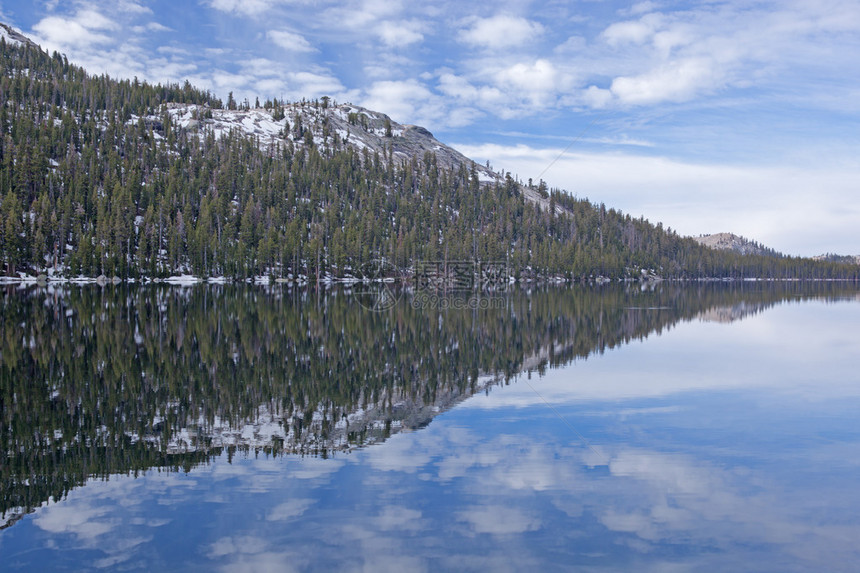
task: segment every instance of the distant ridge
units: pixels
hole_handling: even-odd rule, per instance
[[[853,264],[860,265],[860,255],[841,255],[828,253],[826,254],[820,255],[812,257],[813,260],[831,262]]]
[[[785,256],[780,253],[758,243],[732,233],[722,232],[724,233],[707,234],[692,238],[701,245],[715,249],[735,252],[744,255],[755,255],[779,257]]]

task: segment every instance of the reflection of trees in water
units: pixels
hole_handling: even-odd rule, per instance
[[[400,428],[425,426],[436,413],[498,380],[507,380],[524,369],[544,370],[640,338],[714,309],[743,305],[757,310],[796,297],[856,296],[856,289],[831,283],[700,285],[685,287],[665,283],[646,291],[618,286],[507,292],[502,308],[449,310],[414,309],[406,299],[385,312],[368,312],[342,290],[314,293],[244,287],[201,287],[189,289],[146,287],[35,289],[8,293],[0,300],[2,328],[0,343],[0,507],[8,524],[11,512],[26,511],[51,498],[58,499],[91,476],[140,471],[155,467],[186,471],[223,451],[293,452],[327,456],[332,451],[380,441]]]

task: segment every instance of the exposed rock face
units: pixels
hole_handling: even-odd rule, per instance
[[[853,256],[851,255],[846,255],[846,256],[834,254],[825,254],[821,255],[812,257],[814,261],[815,260],[833,262],[840,263],[855,264],[860,265],[860,255]]]
[[[0,36],[7,42],[11,42],[17,44],[26,44],[35,46],[35,43],[22,34],[6,24],[0,23]]]
[[[345,145],[379,160],[385,165],[390,161],[397,165],[404,161],[424,161],[429,153],[441,170],[465,168],[474,171],[480,184],[507,183],[505,175],[494,171],[488,166],[477,163],[456,150],[438,140],[424,127],[396,122],[387,115],[355,105],[314,102],[297,102],[282,106],[283,118],[276,109],[257,108],[228,110],[192,104],[167,103],[163,109],[178,126],[203,138],[211,133],[217,138],[234,130],[256,137],[261,148],[276,151],[278,146],[291,145],[298,148],[314,144],[322,153]],[[550,204],[548,195],[516,182],[516,186],[526,199],[536,204],[543,210],[548,209]],[[157,135],[165,130],[161,115],[141,118]],[[557,213],[565,211],[557,205]]]
[[[703,235],[692,238],[699,243],[708,247],[720,250],[730,250],[744,255],[753,254],[768,256],[781,256],[775,251],[757,243],[731,233],[715,233],[717,234]]]
[[[482,165],[477,164],[459,152],[439,141],[424,127],[398,123],[385,114],[351,104],[332,104],[316,102],[298,102],[284,105],[281,118],[275,109],[256,108],[232,110],[215,109],[193,104],[168,104],[164,109],[179,126],[203,136],[211,130],[217,136],[236,130],[257,137],[262,148],[291,144],[297,147],[315,145],[321,150],[329,150],[339,146],[349,146],[361,152],[365,150],[372,156],[378,153],[381,161],[423,160],[426,153],[434,153],[438,167],[456,169],[463,165],[470,169],[474,168],[481,182],[492,182],[503,179],[501,175]],[[143,120],[158,131],[161,122],[159,117],[148,117]]]

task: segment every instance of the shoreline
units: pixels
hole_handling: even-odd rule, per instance
[[[103,275],[97,277],[83,276],[70,277],[50,275],[22,275],[16,277],[0,276],[0,286],[27,285],[75,285],[79,286],[92,285],[103,286],[125,284],[185,286],[239,284],[267,285],[278,284],[302,287],[317,285],[326,286],[342,285],[346,286],[396,283],[406,285],[412,284],[411,278],[361,279],[353,277],[333,277],[329,275],[319,280],[314,280],[304,275],[300,275],[296,278],[275,278],[265,275],[236,279],[222,276],[200,277],[193,275],[174,275],[166,277],[121,278],[117,277],[108,278]],[[858,279],[844,278],[780,278],[746,277],[740,278],[724,277],[676,278],[664,278],[657,276],[638,278],[619,278],[615,279],[602,276],[574,279],[562,276],[516,278],[510,275],[506,284],[521,284],[525,285],[544,284],[558,285],[575,284],[641,283],[645,284],[664,282],[678,283],[737,282],[858,282]]]

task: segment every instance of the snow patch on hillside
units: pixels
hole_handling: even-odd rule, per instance
[[[283,105],[283,119],[275,120],[275,109],[256,108],[232,110],[211,108],[202,105],[170,103],[161,108],[176,126],[205,139],[211,132],[217,139],[234,131],[257,138],[259,147],[270,150],[277,145],[292,145],[297,148],[312,144],[325,154],[347,146],[372,159],[376,154],[384,164],[391,160],[396,164],[411,158],[423,160],[428,152],[435,156],[439,169],[458,169],[462,166],[475,171],[481,184],[492,184],[502,180],[503,176],[482,165],[478,164],[454,149],[441,143],[427,130],[421,126],[399,124],[386,115],[351,104],[329,105],[316,102],[300,102]],[[143,120],[159,129],[163,129],[161,116],[149,116]]]
[[[5,24],[0,23],[0,36],[7,44],[20,45],[27,43],[32,45],[32,42],[22,34],[13,28]]]

